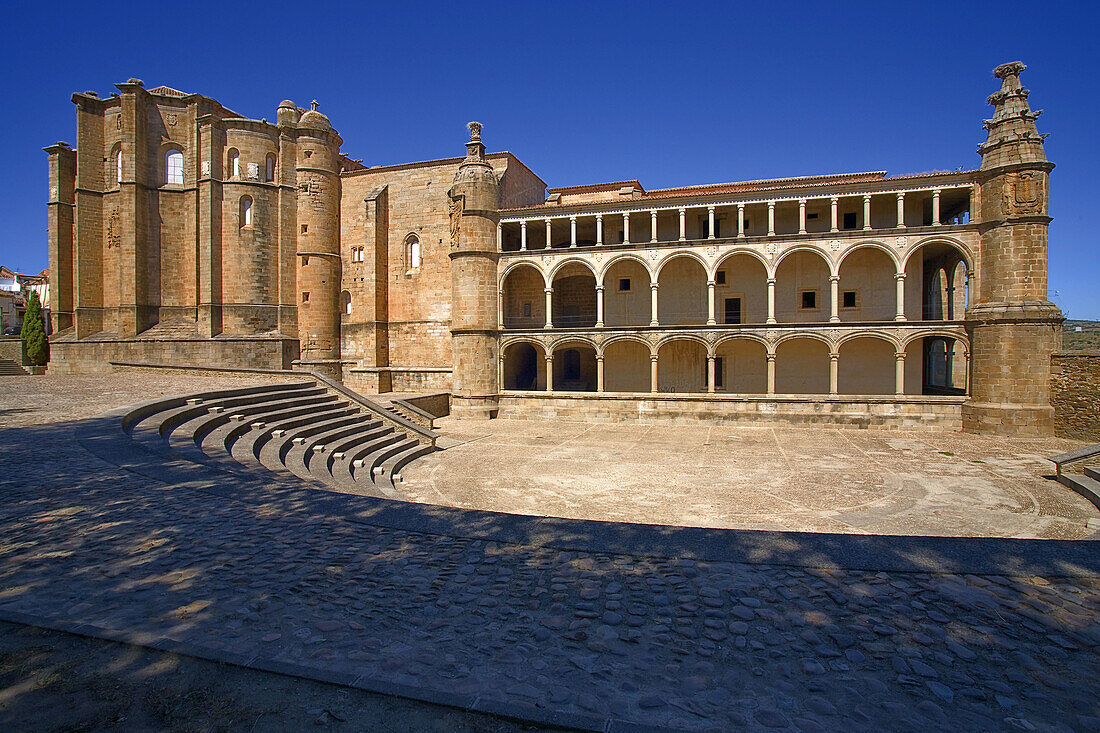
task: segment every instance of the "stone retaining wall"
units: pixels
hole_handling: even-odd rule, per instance
[[[62,374],[99,373],[112,371],[112,361],[260,369],[289,369],[298,355],[298,340],[289,338],[220,338],[188,340],[145,340],[57,341],[51,342],[51,373]]]
[[[10,359],[20,364],[26,363],[22,340],[17,337],[7,337],[5,338],[0,338],[0,359]]]
[[[860,428],[908,428],[958,430],[962,428],[961,407],[964,397],[849,398],[831,398],[819,395],[804,397],[698,397],[663,395],[651,397],[634,394],[576,393],[560,397],[534,393],[506,393],[500,397],[499,417],[518,419],[568,418],[597,422],[637,421],[643,423],[689,424],[696,423],[761,425],[766,424],[807,424]]]
[[[1100,441],[1100,352],[1081,352],[1077,353],[1057,353],[1052,356],[1051,385],[1051,401],[1055,410],[1055,433],[1060,437],[1089,441]]]

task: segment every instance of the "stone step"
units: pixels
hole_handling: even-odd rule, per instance
[[[350,464],[348,456],[360,446],[369,444],[394,433],[393,428],[383,425],[380,420],[371,425],[354,431],[348,432],[338,438],[331,437],[325,453],[320,453],[315,450],[307,456],[307,465],[314,476],[329,483],[340,485],[341,481],[335,478],[333,473],[335,464]]]
[[[1088,500],[1100,510],[1100,481],[1095,478],[1088,476],[1076,474],[1062,473],[1056,478],[1059,482],[1068,487]]]
[[[355,423],[363,419],[362,414],[343,415],[325,420],[319,420],[288,431],[278,437],[273,435],[261,447],[257,455],[259,461],[263,466],[276,471],[288,471],[286,464],[286,457],[295,444],[295,439],[303,443],[312,435],[327,429]]]
[[[1085,466],[1083,469],[1085,475],[1095,480],[1100,480],[1100,469],[1095,468],[1091,466]]]
[[[318,411],[306,407],[265,416],[266,424],[252,432],[244,434],[230,446],[231,457],[243,465],[251,467],[263,467],[259,455],[264,445],[274,437],[280,437],[310,423],[342,418],[354,418],[358,413],[358,409],[346,403],[336,403],[338,406]]]
[[[12,359],[0,359],[0,376],[28,376],[29,372],[19,363]]]
[[[390,481],[390,485],[396,489],[398,485],[402,482],[401,473],[402,468],[418,458],[436,451],[437,449],[429,444],[418,443],[405,451],[387,461],[388,466],[384,464],[384,469],[383,476],[388,476]]]
[[[383,464],[389,459],[405,450],[412,445],[419,444],[419,441],[402,433],[398,435],[398,439],[389,445],[378,448],[362,459],[358,466],[353,462],[353,477],[359,482],[369,482],[381,487],[386,485],[380,478],[384,471]]]

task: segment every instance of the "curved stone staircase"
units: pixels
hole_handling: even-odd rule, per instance
[[[148,473],[150,461],[165,459],[165,470],[187,470],[188,463],[209,477],[212,472],[226,478],[259,479],[281,485],[300,483],[345,492],[397,499],[396,485],[401,483],[400,471],[407,463],[435,450],[435,434],[380,405],[375,405],[344,390],[313,381],[244,387],[156,400],[109,414],[113,420],[120,420],[121,435],[115,435],[110,450],[119,465],[130,468],[136,451],[140,473]],[[94,436],[90,435],[81,441],[96,454]]]

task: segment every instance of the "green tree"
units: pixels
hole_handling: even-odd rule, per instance
[[[24,316],[21,334],[28,360],[33,366],[41,366],[47,363],[49,356],[49,348],[40,300],[37,292],[32,290]]]

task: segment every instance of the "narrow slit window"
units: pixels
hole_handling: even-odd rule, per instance
[[[266,176],[265,180],[272,183],[275,179],[275,171],[276,157],[272,154],[268,154],[266,160]]]
[[[120,149],[116,154],[115,158],[116,166],[116,182],[121,183],[123,179],[123,161],[122,152]]]
[[[229,164],[230,174],[232,178],[239,178],[240,174],[240,159],[238,151],[235,149],[231,149],[229,153]]]
[[[246,196],[241,199],[240,210],[240,227],[249,227],[252,225],[253,217],[253,211],[252,213],[253,204],[252,199]]]

